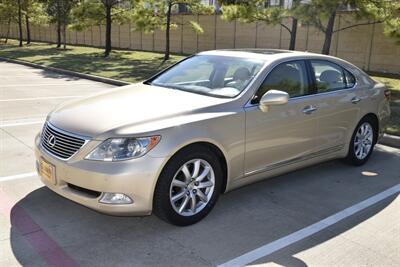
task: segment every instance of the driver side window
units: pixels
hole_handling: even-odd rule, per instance
[[[252,101],[252,104],[257,104],[265,93],[270,90],[278,90],[283,91],[288,93],[290,97],[294,97],[299,96],[306,95],[310,93],[309,84],[307,76],[306,66],[304,61],[298,60],[299,61],[294,61],[282,63],[274,68],[268,75],[261,85]]]

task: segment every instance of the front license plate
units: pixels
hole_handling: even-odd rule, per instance
[[[42,178],[49,182],[53,184],[55,184],[55,166],[49,163],[43,159],[40,159],[39,164],[39,173]]]

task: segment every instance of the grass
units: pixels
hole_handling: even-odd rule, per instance
[[[68,46],[68,50],[57,49],[55,45],[44,43],[32,43],[31,45],[18,48],[16,40],[9,40],[9,44],[0,44],[0,56],[3,57],[26,61],[46,66],[54,67],[89,74],[120,80],[131,82],[136,82],[144,80],[148,78],[162,69],[182,59],[182,55],[172,55],[170,60],[163,62],[163,53],[159,53],[138,51],[114,50],[108,58],[103,57],[103,49],[90,47],[76,46]],[[387,128],[386,132],[390,134],[400,135],[400,76],[388,75],[384,75],[376,73],[370,73],[374,79],[385,84],[391,91],[392,97],[391,106],[392,112],[391,119]]]
[[[90,47],[76,46],[67,46],[67,50],[57,49],[55,45],[43,43],[32,43],[31,45],[18,48],[16,40],[9,40],[9,44],[0,44],[0,56],[8,58],[21,60],[46,66],[64,69],[89,74],[130,82],[136,82],[145,80],[162,69],[182,59],[184,56],[172,55],[169,61],[163,62],[163,53],[158,53],[138,51],[114,50],[107,59],[103,55],[103,49]]]

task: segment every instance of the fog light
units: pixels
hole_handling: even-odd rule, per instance
[[[100,203],[109,204],[129,204],[133,203],[133,200],[128,196],[124,194],[120,193],[104,193],[100,200],[99,201]]]

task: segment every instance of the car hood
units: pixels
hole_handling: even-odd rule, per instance
[[[177,117],[180,124],[182,123],[182,116],[207,112],[209,107],[216,106],[233,100],[231,99],[212,97],[178,90],[142,84],[133,84],[82,99],[70,101],[55,109],[48,117],[48,121],[55,126],[66,131],[87,136],[94,138],[107,132],[123,127],[135,128],[134,126],[152,124],[154,129],[159,121],[172,120]]]

